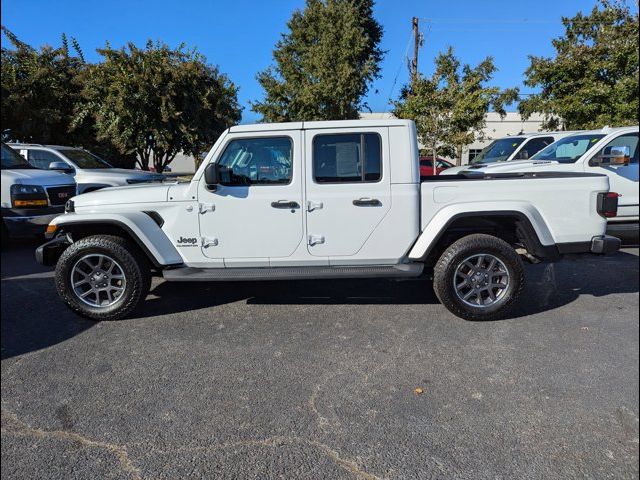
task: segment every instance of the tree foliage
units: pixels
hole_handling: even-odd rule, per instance
[[[485,85],[491,80],[496,68],[491,57],[485,59],[476,66],[462,65],[455,56],[452,47],[444,53],[439,54],[435,61],[434,73],[429,78],[419,74],[414,82],[403,89],[399,99],[394,104],[394,113],[398,118],[413,119],[416,123],[419,141],[436,157],[436,153],[456,158],[461,161],[463,147],[481,138],[486,122],[486,115],[491,107],[503,117],[506,113],[504,107],[517,99],[518,89],[502,89]]]
[[[183,44],[174,50],[162,43],[149,41],[142,50],[131,43],[121,49],[113,49],[108,45],[97,52],[105,58],[87,70],[82,93],[83,99],[76,110],[75,127],[91,117],[94,121],[98,140],[110,140],[122,153],[135,153],[142,168],[147,170],[151,160],[157,171],[162,171],[180,151],[199,159],[202,153],[212,145],[225,128],[240,121],[241,112],[237,98],[237,87],[215,67],[208,65],[205,58],[195,50],[186,50]]]
[[[45,46],[37,50],[20,40],[10,31],[3,26],[2,31],[13,48],[1,47],[1,118],[3,129],[11,129],[11,138],[23,141],[35,141],[43,143],[56,143],[67,144],[76,140],[70,137],[69,128],[74,106],[79,98],[81,85],[78,81],[78,76],[85,66],[79,46],[74,57],[70,53],[67,37],[62,35],[62,46],[57,48]]]
[[[638,75],[639,71],[638,14],[633,14],[625,3],[615,0],[601,0],[589,14],[579,13],[573,17],[561,19],[565,29],[564,35],[552,41],[556,54],[555,58],[530,56],[530,65],[526,72],[525,85],[541,89],[540,93],[532,96],[520,103],[520,111],[526,118],[536,111],[545,115],[544,126],[550,128],[584,129],[612,125],[638,124],[639,92]]]
[[[379,76],[379,66],[383,53],[378,46],[382,36],[382,28],[373,16],[373,0],[307,0],[304,10],[294,12],[288,24],[288,31],[276,45],[274,52],[275,65],[259,73],[257,79],[265,91],[264,101],[252,103],[252,109],[263,116],[264,121],[289,121],[357,118],[362,98],[368,90],[370,82]]]

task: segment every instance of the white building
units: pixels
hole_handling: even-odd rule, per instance
[[[483,132],[484,140],[474,142],[466,147],[463,151],[462,163],[466,164],[476,156],[481,150],[495,139],[525,133],[535,133],[542,130],[542,123],[543,119],[542,115],[536,114],[532,115],[527,121],[523,120],[520,114],[516,112],[508,112],[504,118],[501,118],[499,114],[495,112],[489,112],[486,117],[486,126]],[[361,119],[371,119],[390,118],[394,116],[390,113],[360,113]]]
[[[171,169],[172,173],[179,174],[194,174],[196,169],[195,165],[195,161],[193,157],[186,155],[182,153],[178,153],[169,166]]]

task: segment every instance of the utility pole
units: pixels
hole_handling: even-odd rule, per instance
[[[421,41],[419,30],[419,17],[412,17],[412,26],[414,41],[414,47],[413,58],[410,65],[410,79],[412,84],[417,79],[418,71],[418,61],[419,49]]]

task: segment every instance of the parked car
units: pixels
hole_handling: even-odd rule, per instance
[[[420,182],[416,128],[411,120],[386,119],[363,121],[330,121],[234,126],[222,134],[190,182],[117,188],[80,195],[69,202],[67,212],[50,223],[47,236],[55,238],[37,249],[36,258],[45,265],[56,265],[56,285],[62,300],[73,310],[92,319],[119,319],[132,311],[148,291],[152,266],[170,281],[213,281],[385,277],[414,277],[432,269],[437,298],[453,313],[466,319],[492,319],[504,316],[522,294],[525,274],[519,252],[540,260],[556,260],[564,253],[605,253],[617,251],[621,241],[605,236],[606,216],[615,211],[617,197],[609,198],[608,178],[604,175],[577,173],[524,174],[517,178],[476,174],[461,178],[436,176]]]
[[[562,172],[603,174],[608,176],[612,190],[620,194],[618,214],[608,218],[608,233],[619,237],[628,242],[638,243],[640,211],[639,206],[639,159],[638,147],[639,130],[638,126],[629,127],[613,128],[606,127],[600,130],[584,131],[567,136],[548,146],[527,161],[513,161],[507,163],[467,167],[467,171],[482,171],[490,174],[516,172]]]
[[[449,175],[457,174],[462,171],[467,169],[470,165],[477,166],[481,166],[495,163],[529,159],[538,152],[555,141],[576,132],[564,131],[562,132],[543,132],[523,134],[505,137],[495,140],[486,147],[467,165],[455,167],[447,170],[446,174]]]
[[[58,170],[73,176],[78,186],[78,193],[85,193],[101,189],[101,188],[151,182],[160,182],[166,178],[161,174],[131,169],[115,168],[107,162],[96,155],[81,148],[63,146],[13,143],[8,145],[16,150],[33,166],[40,169]]]
[[[420,170],[420,176],[423,177],[437,175],[441,173],[445,170],[453,167],[453,164],[441,158],[437,158],[435,172],[434,171],[432,157],[430,156],[421,156],[419,160]]]
[[[56,216],[63,213],[65,203],[77,193],[75,183],[71,177],[52,171],[42,171],[33,167],[4,143],[1,143],[1,189],[2,239],[5,240],[10,237],[43,234],[49,222]]]

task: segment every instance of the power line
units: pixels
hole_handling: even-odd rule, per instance
[[[387,101],[387,106],[384,113],[388,112],[394,90],[400,73],[405,63],[405,61],[408,57],[408,53],[413,37],[413,31],[409,35],[404,53],[402,57],[391,87]]]

